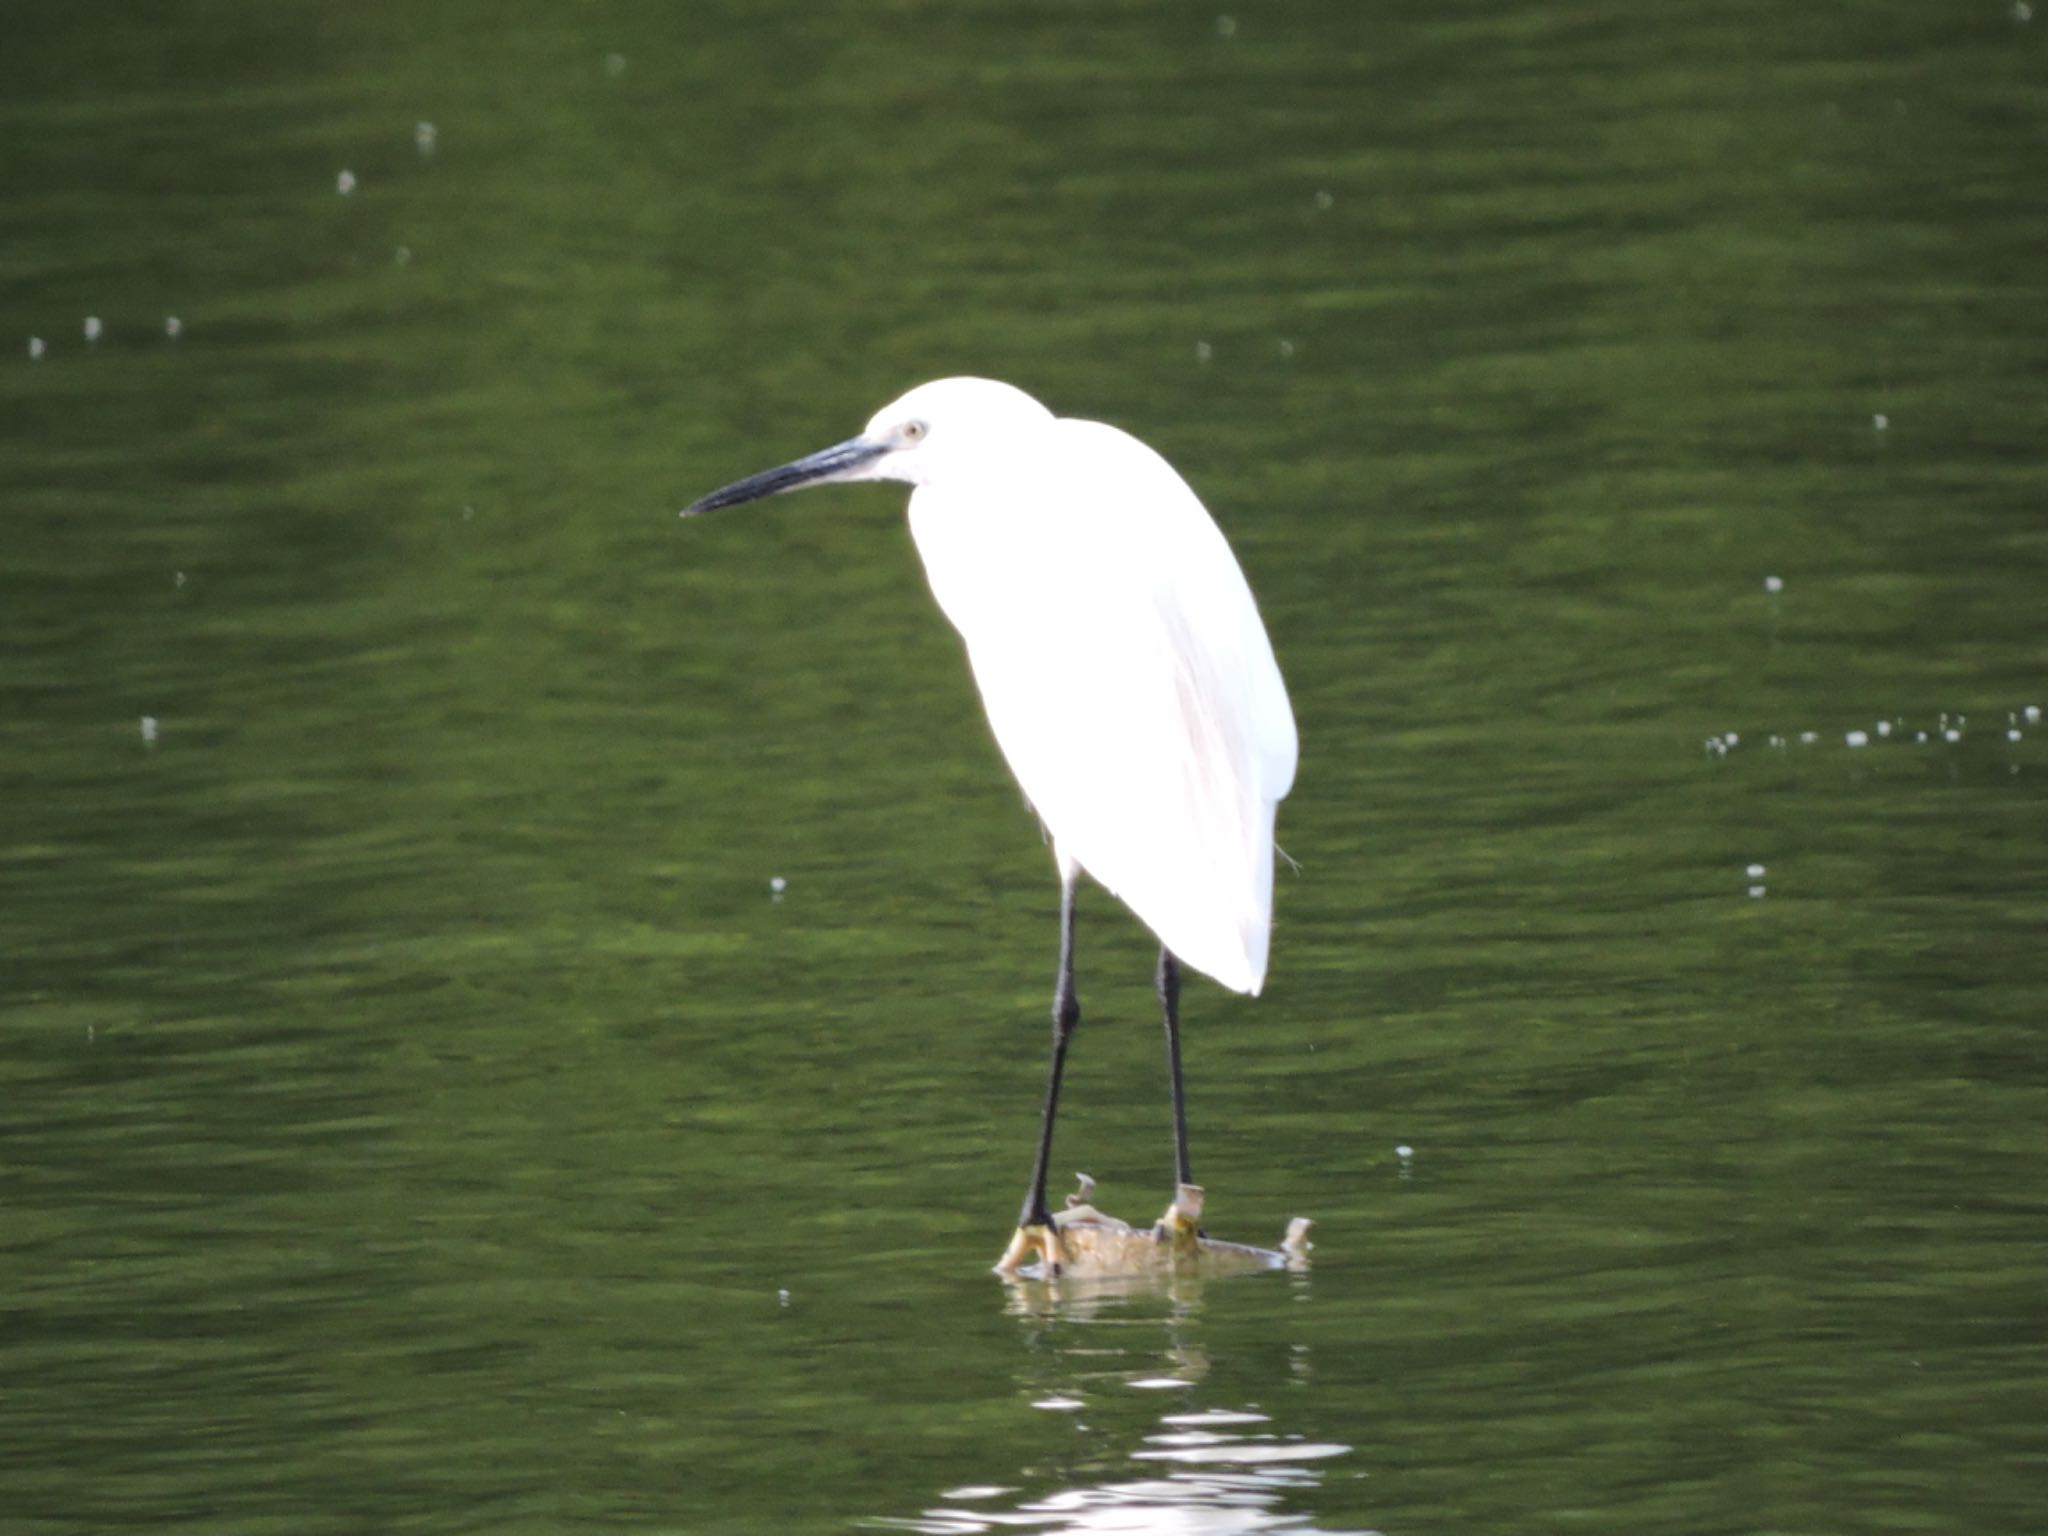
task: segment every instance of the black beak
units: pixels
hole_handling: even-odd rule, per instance
[[[889,452],[888,445],[859,436],[780,467],[757,473],[697,499],[679,514],[688,516],[772,496],[813,484],[846,477]]]

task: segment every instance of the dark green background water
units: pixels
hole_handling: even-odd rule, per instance
[[[371,4],[13,5],[0,106],[0,1529],[11,1532],[1174,1530],[2033,1533],[2048,1506],[2048,793],[2048,478],[2048,24],[2007,3],[1395,4]],[[1195,1161],[1218,1233],[1269,1242],[1297,1210],[1320,1219],[1311,1274],[1107,1294],[1007,1290],[988,1274],[1021,1190],[1037,1106],[1057,891],[903,531],[900,490],[843,490],[683,524],[674,509],[717,483],[845,436],[907,385],[961,370],[996,375],[1156,443],[1205,495],[1250,571],[1295,698],[1303,741],[1268,993],[1256,1002],[1195,982],[1186,1000]],[[1110,1209],[1145,1218],[1167,1195],[1167,1122],[1144,931],[1094,892],[1061,1167],[1092,1171]]]

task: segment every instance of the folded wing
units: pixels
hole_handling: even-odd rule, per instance
[[[1098,423],[1058,421],[1057,486],[1023,470],[995,509],[984,494],[973,507],[947,507],[921,490],[912,522],[939,600],[963,635],[997,742],[1058,849],[1124,900],[1178,958],[1238,991],[1257,993],[1264,978],[1271,917],[1274,809],[1293,783],[1297,737],[1285,690],[1254,600],[1232,552],[1199,500],[1164,460],[1129,435]],[[946,518],[982,518],[971,539],[947,540]]]

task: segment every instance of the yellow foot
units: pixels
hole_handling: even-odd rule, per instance
[[[1204,1201],[1204,1190],[1199,1186],[1181,1183],[1177,1187],[1175,1198],[1154,1226],[1155,1240],[1171,1246],[1177,1254],[1194,1255],[1199,1249],[1200,1219]]]
[[[1049,1279],[1058,1276],[1063,1262],[1063,1251],[1057,1228],[1049,1224],[1017,1227],[1007,1248],[995,1267],[998,1274],[1013,1275],[1036,1253],[1042,1257],[1044,1277]]]

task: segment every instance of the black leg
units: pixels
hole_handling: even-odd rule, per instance
[[[1075,879],[1065,879],[1062,887],[1059,969],[1052,1014],[1052,1049],[1038,1145],[1029,1188],[1020,1212],[1019,1227],[1050,1226],[1046,1194],[1049,1161],[1063,1068],[1069,1041],[1080,1016],[1074,981]]]
[[[1180,980],[1178,963],[1170,951],[1162,946],[1157,970],[1157,987],[1163,1013],[1166,1035],[1174,1132],[1176,1184],[1192,1184],[1188,1147],[1179,1037],[1178,1014]]]

